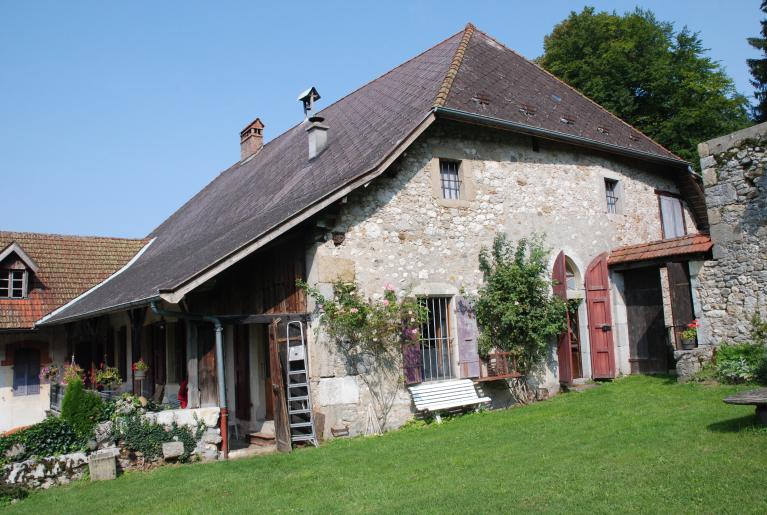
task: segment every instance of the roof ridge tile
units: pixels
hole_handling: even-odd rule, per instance
[[[463,35],[461,40],[457,47],[451,63],[447,71],[434,101],[434,107],[440,107],[444,106],[454,80],[460,69],[469,42],[475,30],[475,26],[469,21],[463,31]]]

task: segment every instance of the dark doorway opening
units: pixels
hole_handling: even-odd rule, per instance
[[[627,320],[629,340],[631,374],[641,374],[667,373],[669,369],[670,357],[666,338],[660,270],[658,267],[651,267],[624,271],[624,283],[627,313]]]

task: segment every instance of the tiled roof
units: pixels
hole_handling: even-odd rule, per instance
[[[241,249],[286,226],[288,221],[304,216],[305,212],[379,167],[412,134],[428,120],[436,107],[470,110],[537,123],[550,129],[604,140],[674,160],[670,153],[535,65],[469,25],[465,29],[360,88],[318,113],[329,127],[327,148],[317,157],[309,161],[305,122],[296,126],[266,144],[256,156],[227,169],[149,235],[157,239],[138,260],[122,274],[47,320],[50,324],[155,298],[161,293],[174,292]],[[535,115],[528,118],[518,110],[523,103],[538,109]],[[564,125],[559,122],[559,114],[576,117],[573,125]],[[598,132],[600,125],[609,128],[610,135]]]
[[[0,252],[13,243],[17,243],[39,268],[39,273],[35,274],[30,285],[28,299],[0,299],[0,329],[29,329],[41,318],[104,280],[127,263],[147,242],[147,240],[96,237],[66,236],[44,234],[0,231]]]
[[[675,257],[689,256],[698,254],[706,254],[712,249],[713,243],[709,235],[689,235],[672,239],[662,240],[641,244],[622,247],[612,250],[608,258],[608,265],[613,265]]]
[[[463,52],[459,67],[443,103],[444,107],[512,122],[557,133],[647,153],[670,159],[683,160],[537,65],[505,46],[486,34],[469,26],[472,33]]]

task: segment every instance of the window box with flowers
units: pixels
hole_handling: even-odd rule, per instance
[[[699,327],[699,322],[695,320],[688,324],[687,324],[686,328],[680,333],[682,350],[691,350],[696,348],[697,344],[697,331]]]
[[[134,380],[142,380],[146,377],[146,373],[149,369],[149,367],[143,359],[138,359],[140,360],[132,364],[132,368]]]

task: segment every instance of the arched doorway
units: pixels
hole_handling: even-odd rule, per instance
[[[561,384],[572,384],[574,379],[583,377],[583,372],[580,325],[579,320],[579,311],[583,296],[583,281],[579,270],[573,260],[561,251],[555,260],[552,274],[554,294],[566,301],[568,307],[567,316],[567,329],[559,336],[557,349],[559,380]]]

